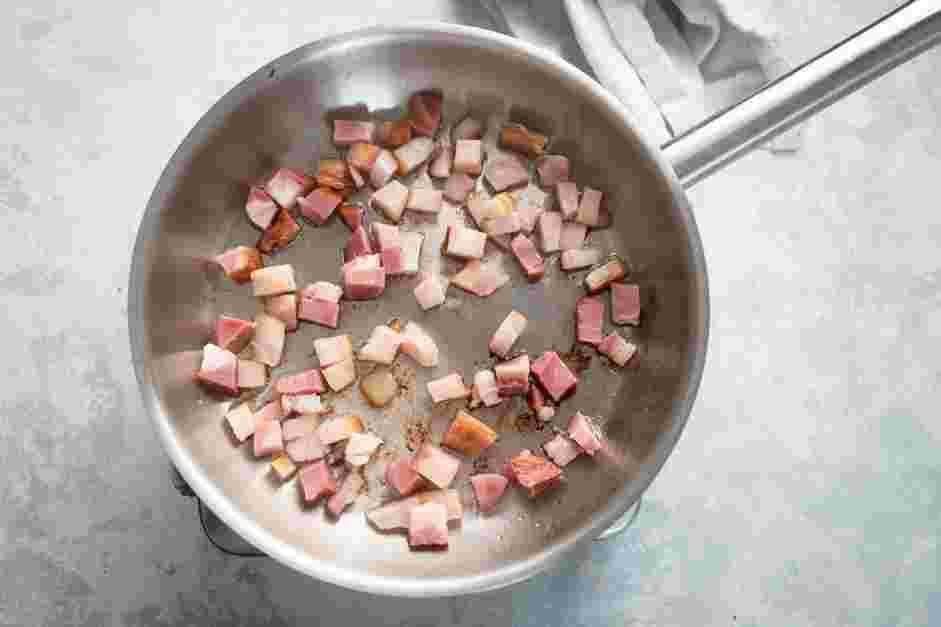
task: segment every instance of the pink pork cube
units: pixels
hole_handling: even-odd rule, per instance
[[[598,227],[603,226],[601,210],[603,195],[601,191],[586,186],[582,194],[576,216],[576,221],[590,227]]]
[[[293,374],[279,377],[275,384],[275,388],[278,394],[294,395],[320,394],[326,390],[322,375],[319,369],[315,368]]]
[[[535,282],[540,280],[544,277],[545,267],[544,260],[531,240],[520,232],[511,242],[510,246],[516,258],[530,282]]]
[[[433,547],[442,548],[448,546],[448,533],[447,522],[448,516],[447,507],[438,503],[430,502],[414,507],[409,514],[409,525],[408,542],[411,547]]]
[[[427,276],[414,288],[413,293],[420,307],[426,311],[432,308],[439,306],[445,302],[446,296],[447,283],[438,277],[432,276]]]
[[[253,413],[247,404],[243,404],[229,411],[226,415],[226,421],[229,425],[232,432],[235,437],[239,442],[243,442],[255,433],[256,420]]]
[[[374,250],[368,233],[363,225],[359,225],[352,233],[350,240],[344,250],[344,259],[348,262],[359,257],[370,255],[374,254]]]
[[[450,400],[466,398],[470,397],[471,391],[464,383],[462,376],[458,373],[453,373],[444,377],[427,382],[426,386],[433,403],[438,403]]]
[[[551,187],[560,182],[564,182],[569,180],[570,172],[570,167],[568,158],[561,155],[546,155],[537,162],[537,170],[541,185],[545,187]]]
[[[475,475],[470,478],[472,485],[478,504],[478,510],[483,513],[490,513],[494,511],[498,502],[504,493],[508,484],[508,480],[505,476],[494,473],[483,474]]]
[[[414,459],[410,456],[402,456],[387,466],[385,473],[385,479],[386,483],[397,491],[402,496],[408,496],[418,490],[423,484],[424,480],[415,469],[414,464]]]
[[[277,400],[266,403],[262,409],[255,413],[256,425],[260,425],[266,422],[276,421],[280,422],[284,417],[282,403]]]
[[[559,433],[555,438],[545,443],[543,447],[548,457],[559,467],[564,467],[584,452],[577,442]]]
[[[296,463],[300,463],[320,460],[326,455],[327,451],[326,447],[319,438],[316,432],[308,432],[300,437],[288,441],[286,445],[286,451],[292,461]]]
[[[324,225],[326,222],[343,200],[342,196],[336,192],[328,188],[319,188],[313,190],[310,194],[305,197],[297,199],[302,215],[316,225]]]
[[[286,331],[292,332],[297,330],[298,326],[297,305],[296,295],[292,293],[268,297],[266,300],[265,307],[267,313],[285,323]]]
[[[602,447],[600,438],[597,430],[590,417],[586,416],[580,412],[578,412],[571,417],[568,427],[568,434],[588,455],[593,456]]]
[[[615,364],[620,367],[625,366],[635,354],[637,349],[636,345],[627,341],[617,333],[612,333],[604,338],[597,348],[600,353],[606,356]]]
[[[323,497],[335,494],[337,490],[337,485],[330,469],[324,461],[320,460],[302,468],[298,475],[298,482],[304,502],[308,505],[314,505]]]
[[[556,184],[556,193],[558,206],[563,216],[563,219],[567,221],[575,218],[578,211],[579,199],[579,194],[577,186],[574,182],[564,181]]]
[[[349,472],[344,479],[336,493],[328,499],[327,510],[335,517],[339,517],[347,507],[351,505],[359,494],[365,488],[365,481],[359,473],[355,472]]]
[[[238,359],[235,354],[214,344],[210,343],[204,346],[201,365],[196,375],[199,382],[210,388],[236,397],[239,392],[237,379]]]
[[[455,204],[463,204],[472,190],[474,189],[475,184],[475,180],[466,174],[458,172],[452,172],[445,185],[444,193],[444,197]]]
[[[547,211],[540,215],[538,221],[538,233],[540,238],[541,248],[542,252],[546,254],[557,252],[561,249],[561,234],[563,226],[561,213],[554,211]]]
[[[250,190],[248,198],[246,202],[246,213],[251,222],[263,230],[268,228],[279,209],[278,206],[268,193],[261,188],[253,186]]]
[[[633,285],[618,283],[612,283],[610,287],[611,291],[612,309],[612,319],[614,323],[635,325],[639,324],[641,311],[640,290],[637,285]]]
[[[493,159],[488,162],[483,175],[497,193],[529,182],[529,175],[526,159],[516,155],[505,155]]]
[[[563,251],[581,248],[584,244],[587,234],[587,228],[585,225],[572,222],[566,222],[561,227],[559,242],[560,249]]]
[[[555,414],[555,409],[551,404],[547,402],[544,393],[538,385],[532,385],[527,394],[527,403],[529,408],[539,420],[544,421],[551,420]]]
[[[254,332],[254,325],[252,322],[226,316],[221,316],[216,323],[215,334],[216,344],[220,347],[234,353],[238,353],[245,349],[251,340]]]
[[[274,200],[277,204],[286,209],[293,208],[299,198],[312,189],[315,183],[312,179],[287,168],[283,168],[278,170],[266,184],[265,190]]]
[[[415,456],[414,465],[416,472],[440,488],[446,488],[451,484],[459,469],[461,462],[459,458],[426,441],[417,452]]]
[[[529,388],[529,376],[531,367],[530,363],[529,356],[524,354],[513,359],[496,365],[494,370],[500,395],[504,397],[526,394]]]
[[[403,263],[401,239],[398,226],[390,225],[382,223],[372,223],[373,234],[376,240],[380,254],[382,265],[387,275],[397,275],[402,273],[404,268]]]
[[[339,313],[339,301],[342,294],[342,288],[331,283],[325,282],[318,282],[307,286],[301,292],[301,299],[298,316],[301,319],[313,322],[331,328],[337,329]]]
[[[604,303],[600,298],[587,296],[578,299],[576,303],[576,321],[577,341],[596,346],[601,343],[603,336]]]
[[[577,384],[577,378],[554,351],[546,351],[532,365],[532,372],[541,385],[552,398],[557,403],[573,391]]]
[[[375,127],[374,123],[366,121],[344,120],[334,120],[334,129],[333,140],[336,145],[341,146],[347,146],[356,143],[371,143]]]
[[[254,455],[256,458],[267,457],[284,451],[284,444],[281,425],[277,420],[268,420],[256,425],[254,437]]]
[[[379,264],[379,255],[371,255],[358,258],[346,263],[343,267],[344,286],[346,296],[352,300],[366,300],[379,297],[384,291],[386,280],[386,271]]]

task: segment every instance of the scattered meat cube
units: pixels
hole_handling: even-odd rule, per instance
[[[368,233],[364,225],[360,224],[352,233],[349,241],[344,249],[344,257],[345,261],[350,261],[358,257],[370,255],[374,254],[374,250]]]
[[[502,475],[494,473],[486,473],[472,476],[470,479],[478,505],[478,510],[483,513],[492,513],[496,508],[498,502],[506,490],[508,483],[508,479]]]
[[[367,174],[372,168],[378,158],[381,151],[380,147],[374,144],[366,142],[359,142],[353,144],[350,149],[349,158],[349,162],[352,167],[362,173]]]
[[[237,380],[238,359],[235,354],[214,344],[210,343],[204,346],[201,364],[196,376],[198,381],[207,387],[233,396],[238,395],[239,391]]]
[[[473,139],[482,139],[484,127],[482,123],[478,120],[468,115],[452,129],[452,137],[454,141]]]
[[[482,227],[486,234],[495,237],[503,235],[511,235],[519,232],[521,228],[521,221],[518,213],[514,212],[508,215],[492,217],[484,219]]]
[[[327,452],[327,448],[321,441],[316,432],[308,432],[298,438],[288,441],[286,445],[286,451],[291,460],[295,463],[300,463],[316,461],[324,458]]]
[[[579,194],[577,186],[574,182],[566,181],[556,183],[556,193],[558,205],[564,220],[568,221],[574,219],[578,213],[579,201]]]
[[[484,265],[477,259],[468,261],[462,269],[450,278],[451,283],[464,290],[481,297],[488,297],[509,281],[509,276],[491,264]]]
[[[512,192],[520,219],[521,230],[527,233],[531,233],[536,227],[537,222],[539,218],[547,209],[550,202],[548,194],[535,185],[530,184],[526,187]]]
[[[315,179],[319,187],[333,190],[342,196],[346,196],[353,192],[356,186],[352,176],[351,168],[345,160],[332,158],[333,159],[321,159],[318,164],[318,172]],[[302,199],[298,199],[299,204]]]
[[[290,213],[284,209],[280,209],[276,215],[274,220],[264,232],[256,244],[257,250],[264,254],[271,254],[276,250],[284,248],[292,242],[301,231],[301,227]]]
[[[353,300],[364,300],[376,298],[384,292],[386,275],[385,269],[381,267],[378,254],[362,256],[346,263],[342,269],[346,296]]]
[[[261,257],[257,249],[244,246],[238,246],[224,252],[213,259],[222,269],[230,279],[238,283],[244,283],[251,280],[251,274],[263,266]]]
[[[573,440],[562,434],[557,434],[553,439],[545,443],[543,447],[547,455],[554,463],[560,467],[564,467],[583,453],[581,447]]]
[[[323,374],[329,386],[334,392],[338,392],[344,389],[353,383],[356,378],[355,364],[353,359],[347,359],[331,365],[323,369]]]
[[[246,213],[250,221],[262,230],[266,229],[271,223],[278,211],[279,207],[267,192],[260,188],[252,186],[250,190],[246,203]]]
[[[368,143],[372,141],[375,128],[374,123],[366,121],[344,120],[334,120],[334,126],[333,143],[339,146],[343,146],[355,144],[359,142],[364,143]]]
[[[539,386],[532,385],[527,394],[527,403],[530,409],[538,419],[544,422],[552,419],[556,413],[555,408],[546,401],[544,394]]]
[[[358,358],[363,361],[370,361],[390,365],[395,359],[402,341],[401,335],[388,326],[384,325],[378,325],[372,332],[367,342],[359,351]]]
[[[226,413],[225,418],[234,436],[239,442],[243,442],[254,434],[256,423],[255,417],[248,404],[244,403]]]
[[[575,249],[563,250],[561,257],[561,266],[564,271],[574,271],[586,268],[596,264],[601,260],[602,256],[601,251],[594,249]]]
[[[305,197],[298,198],[298,202],[302,215],[316,225],[321,225],[325,224],[334,211],[342,202],[343,198],[340,194],[333,190],[325,187],[321,187],[313,190]]]
[[[495,374],[500,395],[505,397],[524,394],[528,391],[529,387],[530,361],[528,355],[523,354],[509,361],[498,364],[494,367]]]
[[[359,433],[355,432],[351,434],[345,449],[345,460],[353,467],[363,466],[368,463],[371,456],[378,448],[382,444],[382,440],[373,434],[369,433]]]
[[[570,174],[570,165],[567,157],[560,155],[546,155],[537,162],[537,170],[540,180],[541,185],[545,187],[552,187],[558,183],[568,181]]]
[[[416,137],[406,144],[397,148],[393,151],[397,164],[397,174],[401,176],[408,175],[420,165],[426,162],[431,156],[434,150],[435,145],[433,140],[428,137]]]
[[[257,424],[253,440],[254,446],[254,456],[257,458],[265,457],[284,452],[284,443],[282,435],[281,423],[275,420],[271,420]]]
[[[385,407],[398,395],[399,387],[398,383],[388,368],[377,368],[360,379],[360,389],[362,394],[372,407]]]
[[[399,222],[404,211],[409,192],[408,188],[397,180],[392,180],[372,195],[370,202],[373,206],[381,210],[390,221],[397,223]]]
[[[220,347],[234,353],[238,353],[245,349],[252,337],[254,330],[254,326],[252,322],[227,316],[222,316],[216,321],[215,334],[215,343]]]
[[[324,381],[321,373],[319,369],[314,368],[288,375],[280,376],[275,383],[275,388],[278,394],[287,395],[296,395],[319,394],[325,391]]]
[[[601,449],[601,440],[596,427],[590,417],[586,416],[580,412],[578,412],[571,417],[568,427],[568,434],[588,455],[593,456],[597,451]]]
[[[433,367],[438,364],[439,356],[439,350],[436,344],[429,334],[415,322],[409,321],[405,327],[401,334],[401,348],[403,352],[409,355],[417,361],[422,367]]]
[[[464,203],[470,193],[474,188],[476,180],[465,174],[453,171],[447,180],[444,191],[444,197],[453,203],[460,204]]]
[[[600,211],[602,202],[602,192],[589,187],[586,187],[583,191],[577,212],[576,221],[581,224],[591,227],[597,227],[602,225],[600,219],[601,215]]]
[[[421,253],[425,235],[417,231],[400,231],[401,250],[402,250],[401,274],[406,275],[413,275],[418,274],[420,267]]]
[[[413,293],[420,307],[426,311],[432,308],[439,306],[445,302],[446,296],[447,282],[439,277],[427,275],[414,289]]]
[[[483,451],[493,445],[497,438],[497,433],[491,428],[472,415],[463,410],[459,410],[442,440],[443,445],[473,457],[480,455]]]
[[[253,292],[255,297],[272,296],[295,291],[296,287],[294,276],[294,271],[292,265],[277,265],[259,269],[252,272],[251,277],[253,285]]]
[[[453,171],[467,174],[475,177],[481,175],[483,156],[482,140],[472,139],[470,140],[457,140],[455,147],[455,152],[453,166]]]
[[[323,497],[335,494],[337,489],[336,482],[329,467],[324,461],[320,461],[304,466],[298,474],[298,481],[303,499],[307,505],[314,505]]]
[[[238,359],[238,386],[242,389],[250,389],[264,387],[267,382],[267,373],[265,364],[258,361],[252,360]]]
[[[428,503],[412,508],[409,517],[408,541],[411,548],[428,547],[442,548],[448,546],[447,509],[443,505],[436,503]]]
[[[561,234],[563,226],[561,213],[553,211],[547,211],[540,215],[538,221],[538,230],[542,252],[546,254],[557,252],[561,249]]]
[[[453,373],[444,377],[427,382],[428,391],[434,403],[438,403],[451,400],[468,398],[470,395],[470,390],[464,383],[462,376],[458,373]]]
[[[353,350],[350,336],[346,335],[341,335],[337,336],[313,339],[314,349],[321,366],[325,367],[353,357]]]
[[[440,488],[446,488],[451,484],[459,469],[461,460],[427,441],[419,449],[415,456],[415,470],[422,476]]]
[[[297,470],[297,466],[293,463],[287,454],[282,453],[276,456],[271,463],[271,470],[282,482],[288,480],[294,475]]]
[[[283,394],[280,399],[283,411],[285,415],[292,415],[296,414],[305,415],[323,415],[333,411],[324,405],[319,394],[315,393],[308,394]]]
[[[444,192],[431,188],[414,187],[410,190],[406,204],[406,209],[426,213],[436,213],[440,212]]]
[[[499,192],[514,187],[530,182],[527,165],[514,155],[505,155],[488,160],[484,175],[495,191]]]
[[[372,224],[372,230],[378,246],[382,265],[387,275],[397,275],[402,274],[402,254],[401,241],[399,227],[378,222]]]
[[[641,311],[640,290],[638,286],[620,283],[611,283],[612,319],[615,324],[627,324],[635,326],[639,324]]]
[[[298,318],[336,329],[338,324],[339,308],[339,301],[342,294],[342,288],[334,284],[321,281],[309,285],[300,292],[301,298],[299,306]]]
[[[499,404],[504,400],[500,397],[495,375],[492,370],[482,370],[475,373],[473,388],[473,396],[486,406],[491,407]]]
[[[290,169],[282,168],[277,171],[265,186],[265,190],[279,206],[285,209],[291,209],[296,203],[297,199],[311,190],[315,184],[313,180]]]
[[[446,137],[440,138],[436,147],[436,153],[432,160],[429,170],[431,176],[437,178],[446,178],[451,174],[453,155],[453,146]]]
[[[612,333],[604,338],[598,345],[598,351],[602,354],[606,356],[619,367],[625,366],[629,360],[633,357],[637,350],[636,345],[627,341],[617,333]]]
[[[409,520],[412,509],[420,505],[431,503],[438,503],[446,508],[448,521],[455,521],[460,520],[463,514],[463,508],[460,496],[456,490],[449,489],[420,492],[409,497],[391,502],[366,513],[367,518],[377,529],[385,531],[409,527]]]
[[[497,328],[493,335],[489,344],[489,348],[490,352],[502,358],[506,358],[513,345],[525,330],[528,321],[525,315],[517,311],[513,310],[506,317]]]
[[[521,124],[507,124],[502,129],[500,135],[500,145],[524,154],[532,158],[537,158],[542,156],[548,143],[548,138],[544,135],[531,131]]]
[[[577,378],[555,351],[546,351],[532,365],[532,370],[534,375],[544,389],[556,403],[560,401],[574,390],[577,384]]]
[[[282,424],[282,431],[285,442],[290,442],[298,439],[310,433],[315,433],[320,425],[320,417],[313,414],[303,414],[298,417],[285,420]]]
[[[619,258],[613,257],[602,266],[591,271],[585,278],[585,286],[591,294],[597,293],[606,288],[611,284],[625,277],[627,272],[625,263]]]
[[[334,418],[325,422],[318,428],[317,433],[320,440],[323,444],[328,446],[341,441],[349,439],[353,433],[363,433],[364,429],[362,419],[356,415],[347,415]]]
[[[343,221],[351,231],[354,231],[364,223],[364,210],[362,207],[350,205],[343,205],[338,210],[340,216]]]
[[[510,460],[509,467],[513,477],[519,484],[527,490],[530,497],[538,496],[561,482],[562,472],[558,466],[545,458],[534,454],[526,449]]]
[[[422,136],[430,137],[435,134],[441,121],[443,96],[441,92],[436,90],[426,90],[415,93],[410,97],[408,105],[410,116],[410,121],[415,133]]]
[[[578,299],[576,303],[576,337],[578,342],[585,343],[597,346],[601,343],[603,336],[604,304],[600,298],[586,296]]]
[[[279,422],[285,417],[283,411],[282,404],[276,400],[266,403],[260,410],[255,413],[256,425],[256,430],[258,425],[262,424],[266,422],[275,421]]]
[[[364,187],[366,183],[363,173],[349,162],[348,163],[350,176],[356,189],[360,189]],[[343,214],[344,207],[342,205],[339,210],[345,222],[347,221],[345,216]]]
[[[463,259],[480,259],[484,253],[487,236],[482,232],[459,225],[450,225],[448,229],[446,251],[447,255]]]
[[[533,282],[541,280],[544,276],[545,266],[543,259],[532,240],[531,240],[520,232],[511,242],[510,246],[517,260],[523,269],[529,281]]]
[[[588,230],[586,226],[575,222],[566,222],[562,224],[559,243],[562,251],[577,249],[581,248],[584,244],[586,239]]]
[[[291,332],[296,331],[298,327],[297,306],[296,294],[291,293],[268,297],[265,302],[265,309],[267,313],[283,321],[286,327],[286,331]]]
[[[327,510],[335,517],[339,517],[348,506],[352,504],[365,487],[365,481],[361,475],[357,472],[349,472],[341,483],[337,492],[327,502]]]
[[[387,121],[382,123],[378,129],[377,138],[379,144],[387,148],[397,148],[409,142],[412,137],[413,128],[411,124],[408,120],[399,120],[397,121]]]
[[[284,322],[266,313],[258,313],[255,319],[255,332],[251,343],[254,353],[254,359],[272,367],[277,366],[281,360],[285,341],[286,327]]]
[[[372,167],[369,172],[371,185],[377,189],[382,188],[389,183],[399,167],[394,154],[387,150],[381,150]]]
[[[413,493],[423,485],[424,479],[414,470],[414,459],[410,456],[401,456],[395,461],[389,464],[386,468],[384,477],[387,484],[397,491],[402,496],[407,496]]]

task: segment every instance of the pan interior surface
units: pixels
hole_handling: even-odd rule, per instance
[[[682,194],[663,163],[636,135],[615,102],[576,70],[521,43],[476,29],[438,25],[364,31],[304,47],[264,67],[225,96],[188,136],[158,182],[139,233],[132,274],[130,320],[135,362],[145,400],[171,458],[201,497],[235,530],[275,558],[319,579],[375,593],[426,596],[482,591],[524,579],[569,554],[566,550],[597,535],[633,503],[665,461],[686,420],[701,370],[707,327],[705,272],[697,234]],[[492,363],[486,348],[492,332],[512,308],[525,312],[531,321],[517,347],[535,356],[550,349],[569,354],[574,342],[574,307],[585,272],[566,275],[552,256],[543,282],[529,285],[513,259],[495,248],[490,254],[504,264],[512,282],[484,300],[450,286],[446,306],[426,313],[419,309],[411,292],[417,279],[394,278],[379,301],[343,304],[338,332],[306,323],[288,337],[284,363],[274,374],[315,367],[312,339],[347,332],[360,346],[373,327],[395,317],[419,322],[442,348],[439,367],[424,370],[402,355],[395,370],[404,390],[387,412],[368,409],[355,386],[332,400],[339,413],[359,413],[386,444],[369,470],[369,491],[337,522],[322,510],[302,508],[294,480],[283,485],[271,479],[268,462],[252,458],[251,443],[236,447],[222,419],[231,402],[209,396],[191,380],[219,314],[250,318],[259,310],[248,286],[237,286],[220,276],[206,260],[234,244],[253,245],[259,234],[243,215],[248,187],[280,165],[313,172],[318,158],[336,155],[328,123],[338,108],[361,104],[394,116],[412,91],[431,86],[443,90],[445,123],[455,123],[468,112],[494,125],[505,119],[523,122],[552,136],[552,150],[569,156],[575,181],[605,191],[614,227],[592,232],[590,245],[627,258],[633,281],[645,289],[642,325],[618,329],[640,349],[631,367],[614,370],[594,353],[573,397],[562,404],[552,424],[563,428],[575,410],[600,417],[612,451],[602,459],[580,459],[565,468],[565,485],[534,501],[511,488],[494,516],[469,512],[451,533],[448,551],[412,553],[402,535],[383,535],[370,527],[362,512],[392,496],[379,480],[384,464],[406,449],[406,434],[420,423],[437,443],[458,406],[432,407],[423,383],[457,370],[470,382],[475,371]],[[322,279],[340,284],[341,251],[350,234],[336,217],[325,227],[306,225],[301,238],[266,264],[293,263],[300,286]],[[500,441],[478,462],[465,461],[459,483],[463,498],[472,503],[466,479],[472,468],[499,472],[504,461],[523,447],[534,449],[552,437],[552,430],[519,418],[526,402],[474,413],[499,430]],[[424,232],[423,264],[447,276],[460,267],[438,254],[447,224],[465,220],[459,208],[446,207],[436,220],[407,217],[402,229]],[[607,304],[606,331],[614,329]]]

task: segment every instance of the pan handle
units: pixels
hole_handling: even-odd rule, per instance
[[[941,42],[941,0],[913,0],[763,88],[743,101],[707,119],[662,147],[665,158],[671,163],[682,185],[688,188],[736,159],[890,70]]]

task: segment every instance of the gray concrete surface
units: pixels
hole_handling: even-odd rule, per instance
[[[348,624],[451,625],[926,625],[940,622],[941,426],[938,417],[941,340],[941,218],[935,206],[941,160],[941,52],[932,52],[820,116],[807,127],[805,149],[791,158],[757,152],[692,192],[711,270],[714,317],[711,353],[702,391],[687,432],[651,491],[637,525],[619,540],[599,545],[561,570],[507,590],[475,597],[426,601],[378,599],[320,584],[270,561],[226,558],[210,547],[199,531],[192,503],[172,490],[164,457],[138,401],[126,337],[125,288],[131,244],[145,201],[162,167],[187,130],[228,87],[273,56],[326,34],[384,20],[429,17],[486,25],[486,16],[469,3],[403,2],[78,3],[45,1],[0,6],[0,208],[2,212],[0,286],[4,384],[0,389],[0,625],[109,626]],[[791,59],[809,55],[893,5],[886,1],[825,0],[752,5],[779,13]]]

